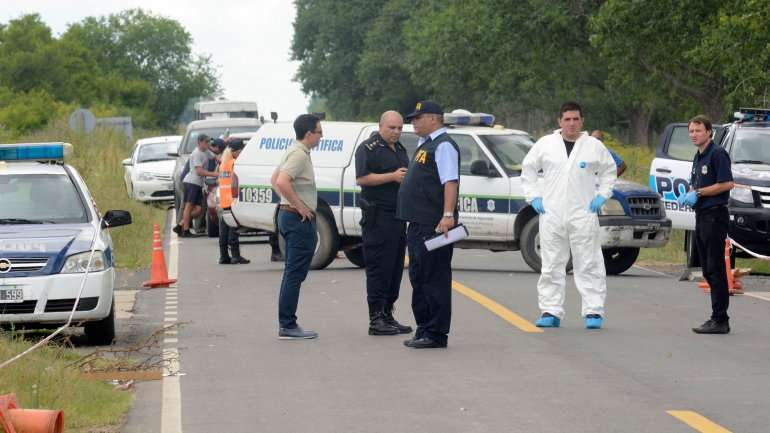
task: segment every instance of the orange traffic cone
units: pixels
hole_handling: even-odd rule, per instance
[[[153,225],[153,246],[151,270],[151,277],[150,281],[144,282],[143,286],[152,288],[167,287],[171,284],[176,282],[176,279],[169,279],[168,277],[160,234],[158,223]]]
[[[7,433],[62,433],[64,430],[64,418],[63,411],[57,410],[23,409],[18,407],[18,403],[14,394],[0,395],[0,426]]]
[[[735,282],[735,270],[731,268],[730,257],[730,252],[731,246],[729,238],[725,240],[725,247],[724,258],[728,285],[728,289],[730,294],[739,293],[743,293],[742,288],[742,284],[740,281],[740,275],[738,281],[740,284],[739,288],[736,291]],[[704,278],[704,282],[699,283],[698,287],[702,289],[706,293],[710,293],[710,287],[707,281]]]

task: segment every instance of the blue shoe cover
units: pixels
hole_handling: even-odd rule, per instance
[[[601,329],[603,324],[603,319],[600,315],[599,317],[585,317],[585,325],[587,329]]]
[[[558,328],[560,325],[560,319],[557,317],[543,315],[535,322],[535,326],[543,328]]]

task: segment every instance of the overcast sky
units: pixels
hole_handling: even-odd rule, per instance
[[[128,9],[140,7],[155,14],[175,19],[182,24],[193,37],[193,52],[212,54],[212,61],[218,68],[225,97],[229,99],[252,100],[257,102],[261,113],[268,119],[270,111],[277,111],[281,120],[293,119],[296,115],[306,112],[307,99],[301,91],[298,83],[292,81],[299,63],[289,61],[289,50],[293,33],[294,3],[290,0],[111,0],[0,0],[0,22],[5,23],[26,13],[38,13],[57,36],[66,30],[68,24],[77,22],[88,16],[102,16]]]

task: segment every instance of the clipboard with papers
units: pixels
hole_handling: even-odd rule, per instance
[[[459,224],[448,231],[446,236],[442,233],[439,234],[425,241],[425,247],[429,252],[449,244],[459,241],[468,237],[469,233],[466,227],[462,224]]]

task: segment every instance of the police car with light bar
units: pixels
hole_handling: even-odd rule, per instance
[[[752,251],[764,255],[770,255],[770,109],[750,108],[741,108],[734,113],[734,123],[712,126],[714,144],[724,147],[730,155],[735,186],[731,191],[728,206],[730,214],[729,236],[740,244]],[[695,215],[691,207],[679,208],[677,198],[688,191],[693,158],[697,150],[689,139],[687,122],[669,124],[663,133],[650,169],[650,188],[660,194],[674,227],[685,230],[684,248],[687,255],[687,266],[692,267],[700,266],[694,235]],[[739,250],[737,254],[741,257],[751,257]]]
[[[0,252],[0,325],[7,328],[50,327],[65,323],[74,307],[73,323],[83,326],[89,341],[95,344],[111,344],[115,335],[115,309],[113,292],[115,278],[113,245],[108,228],[131,223],[131,215],[125,211],[109,211],[101,217],[83,179],[73,167],[64,163],[65,155],[71,152],[72,146],[66,143],[27,143],[21,144],[0,144]],[[76,306],[76,299],[84,282],[82,293]]]
[[[495,251],[521,250],[524,259],[533,270],[540,271],[538,221],[536,212],[525,202],[520,179],[521,163],[534,141],[525,131],[494,127],[494,115],[456,110],[443,116],[449,133],[459,147],[461,159],[459,209],[459,218],[471,235],[456,245],[461,248],[484,249]],[[361,243],[361,210],[358,206],[360,188],[356,185],[354,156],[356,147],[379,129],[377,123],[343,122],[325,122],[321,123],[325,135],[311,153],[315,171],[318,194],[317,222],[319,243],[310,267],[317,269],[327,267],[341,249],[352,263],[363,266]],[[659,197],[644,186],[619,179],[613,192],[613,196],[603,207],[599,216],[607,273],[620,274],[633,265],[641,248],[660,247],[666,244],[672,223],[667,219]],[[222,218],[229,226],[248,227],[275,232],[278,196],[270,186],[271,176],[286,148],[294,143],[294,131],[291,123],[264,124],[250,141],[236,162],[234,170],[240,180],[239,198]],[[417,146],[417,138],[411,125],[406,124],[401,139],[411,157]]]

